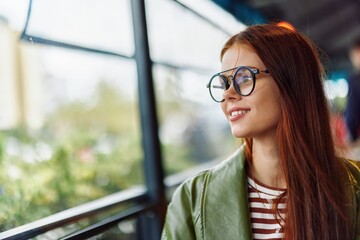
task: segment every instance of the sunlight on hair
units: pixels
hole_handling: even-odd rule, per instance
[[[291,30],[296,31],[295,27],[291,24],[290,23],[285,21],[280,21],[282,22],[279,22],[275,25],[287,28]]]

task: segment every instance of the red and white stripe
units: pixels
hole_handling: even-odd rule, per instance
[[[248,177],[248,185],[249,201],[253,238],[254,240],[259,239],[266,239],[279,240],[284,239],[284,230],[282,226],[284,226],[285,213],[286,209],[286,200],[283,196],[278,204],[278,209],[277,214],[273,206],[273,200],[277,198],[280,195],[284,193],[285,189],[272,188],[261,183]]]

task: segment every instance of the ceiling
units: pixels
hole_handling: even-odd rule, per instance
[[[325,64],[329,72],[345,74],[351,71],[352,67],[348,57],[348,49],[356,38],[360,38],[360,0],[212,0],[217,4],[233,15],[242,22],[246,24],[250,24],[270,22],[287,21],[291,23],[297,30],[308,36],[328,55],[329,59]]]

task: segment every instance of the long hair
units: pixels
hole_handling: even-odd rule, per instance
[[[254,49],[269,71],[280,90],[281,96],[280,104],[281,114],[277,131],[278,150],[280,163],[287,184],[286,197],[287,208],[285,222],[285,238],[294,240],[315,239],[340,239],[347,240],[351,238],[351,227],[347,210],[344,178],[346,172],[343,161],[335,156],[335,148],[330,125],[330,116],[328,103],[323,88],[324,71],[316,48],[308,38],[298,32],[270,24],[252,26],[233,36],[225,44],[221,53],[221,58],[230,47],[239,44],[248,45]],[[252,145],[252,139],[246,139],[246,155],[247,161],[251,161]]]

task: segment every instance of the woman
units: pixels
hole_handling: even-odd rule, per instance
[[[213,76],[208,85],[212,98],[221,104],[222,109],[231,127],[232,134],[237,138],[245,139],[244,143],[234,155],[214,168],[203,172],[188,180],[177,189],[169,206],[163,232],[163,239],[292,239],[300,240],[309,239],[360,239],[359,230],[359,204],[360,192],[359,187],[360,175],[357,163],[345,160],[336,156],[329,120],[329,111],[323,88],[323,69],[314,47],[306,37],[295,31],[269,24],[252,26],[233,36],[226,42],[221,52],[222,71]]]

